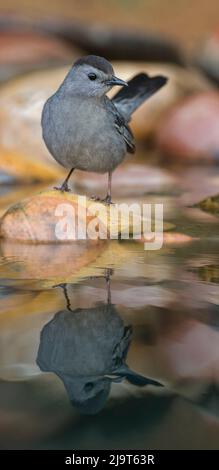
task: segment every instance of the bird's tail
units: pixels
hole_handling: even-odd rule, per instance
[[[124,117],[128,121],[133,113],[143,102],[149,98],[161,88],[165,85],[168,79],[165,77],[160,75],[151,77],[144,73],[140,73],[133,78],[128,82],[129,87],[124,87],[114,96],[112,100],[118,110]]]

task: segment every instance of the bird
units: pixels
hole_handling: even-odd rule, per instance
[[[124,324],[114,305],[102,303],[97,306],[86,308],[77,308],[71,311],[68,309],[57,312],[52,320],[43,327],[40,337],[40,342],[37,357],[37,363],[42,371],[55,373],[62,381],[73,407],[83,414],[95,414],[103,408],[109,395],[112,383],[118,383],[124,380],[138,387],[143,387],[149,385],[160,386],[161,384],[130,369],[126,363],[127,354],[131,343],[132,335],[132,327]]]
[[[87,55],[76,60],[56,92],[44,104],[41,121],[43,139],[49,151],[57,162],[70,171],[62,185],[56,189],[63,192],[70,190],[68,184],[70,177],[75,169],[89,172],[108,173],[108,189],[106,197],[102,200],[96,196],[95,199],[107,204],[112,204],[111,186],[112,182],[112,173],[125,157],[127,152],[131,154],[135,153],[135,146],[134,137],[129,124],[132,114],[141,104],[166,84],[167,77],[160,75],[151,77],[145,73],[139,73],[127,82],[115,76],[113,67],[107,59],[93,55]],[[122,87],[111,100],[107,94],[114,86]]]

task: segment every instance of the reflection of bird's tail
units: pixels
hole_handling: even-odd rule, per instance
[[[141,375],[131,370],[127,365],[122,365],[116,372],[116,374],[127,379],[131,384],[138,386],[144,386],[149,385],[162,386],[162,384],[154,380]]]

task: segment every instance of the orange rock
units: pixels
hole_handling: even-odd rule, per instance
[[[0,236],[6,239],[24,241],[28,241],[36,243],[43,242],[66,242],[84,239],[92,239],[94,240],[99,238],[106,239],[110,233],[111,238],[114,233],[118,239],[118,234],[123,230],[129,229],[129,214],[124,213],[121,217],[118,214],[115,206],[107,206],[102,203],[98,203],[85,197],[69,193],[63,193],[52,189],[33,196],[9,208],[2,218],[0,225]],[[140,214],[140,228],[142,220]]]
[[[31,31],[1,31],[0,36],[0,60],[1,66],[10,64],[20,64],[18,65],[26,64],[33,65],[37,63],[48,62],[54,62],[71,60],[73,55],[72,48],[66,45],[64,41],[48,35]]]
[[[157,140],[160,151],[176,160],[189,161],[195,161],[199,159],[212,161],[214,158],[218,158],[219,140],[219,93],[211,91],[211,92],[202,93],[186,99],[185,101],[178,105],[167,114],[163,120],[157,132]]]

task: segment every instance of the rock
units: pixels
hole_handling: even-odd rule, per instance
[[[31,73],[27,76],[12,81],[2,86],[0,92],[0,165],[4,172],[13,176],[22,181],[38,179],[54,179],[61,178],[66,173],[64,169],[56,163],[46,148],[42,139],[40,120],[43,106],[47,98],[56,91],[69,69],[69,66],[55,69]],[[134,114],[131,125],[135,134],[136,138],[145,138],[154,131],[160,118],[167,109],[188,93],[205,89],[209,86],[199,75],[186,71],[179,67],[159,65],[152,65],[148,63],[118,62],[114,64],[116,73],[123,78],[131,78],[134,74],[144,71],[150,74],[158,74],[162,73],[169,77],[169,83],[147,102]]]
[[[25,77],[18,78],[2,86],[0,92],[0,166],[3,171],[13,176],[19,181],[48,180],[54,180],[65,175],[65,171],[61,166],[56,163],[47,150],[42,139],[41,125],[40,124],[42,108],[44,103],[53,90],[54,92],[58,85],[62,80],[67,69],[60,68],[55,73],[51,72],[41,72],[33,73]]]
[[[82,196],[51,190],[31,197],[9,208],[1,220],[0,227],[0,233],[1,237],[12,240],[29,241],[34,243],[45,242],[65,242],[88,239],[95,240],[100,238],[105,239],[110,236],[112,238],[118,238],[122,231],[129,232],[132,228],[129,218],[129,214],[123,213],[117,217],[116,207],[114,205],[108,206],[102,203],[95,202]],[[140,223],[139,230],[141,230],[142,217],[137,214]]]
[[[89,240],[132,239],[132,234],[135,239],[140,237],[142,233],[154,231],[155,225],[154,214],[145,218],[142,205],[135,205],[134,210],[130,207],[131,212],[129,214],[129,205],[124,203],[108,205],[76,194],[68,193],[62,193],[59,191],[51,190],[42,192],[31,197],[10,207],[2,217],[0,221],[0,235],[3,239],[17,241],[37,243],[63,243]],[[172,230],[174,225],[167,222],[162,222],[163,230]]]
[[[72,60],[73,55],[76,54],[76,49],[75,51],[62,40],[39,32],[21,30],[19,31],[15,29],[14,31],[4,30],[0,31],[0,63],[1,67],[0,72],[0,81],[3,81],[12,77],[15,75],[37,68],[38,69],[53,64],[57,65],[66,63]]]
[[[157,132],[157,141],[159,149],[165,155],[180,161],[194,162],[198,160],[210,161],[217,160],[219,155],[219,93],[211,91],[212,92],[199,93],[192,97],[186,99],[165,115],[161,123]]]
[[[207,197],[207,198],[201,201],[197,204],[194,206],[200,208],[204,211],[211,214],[218,216],[219,216],[219,194],[216,195],[211,197]]]

